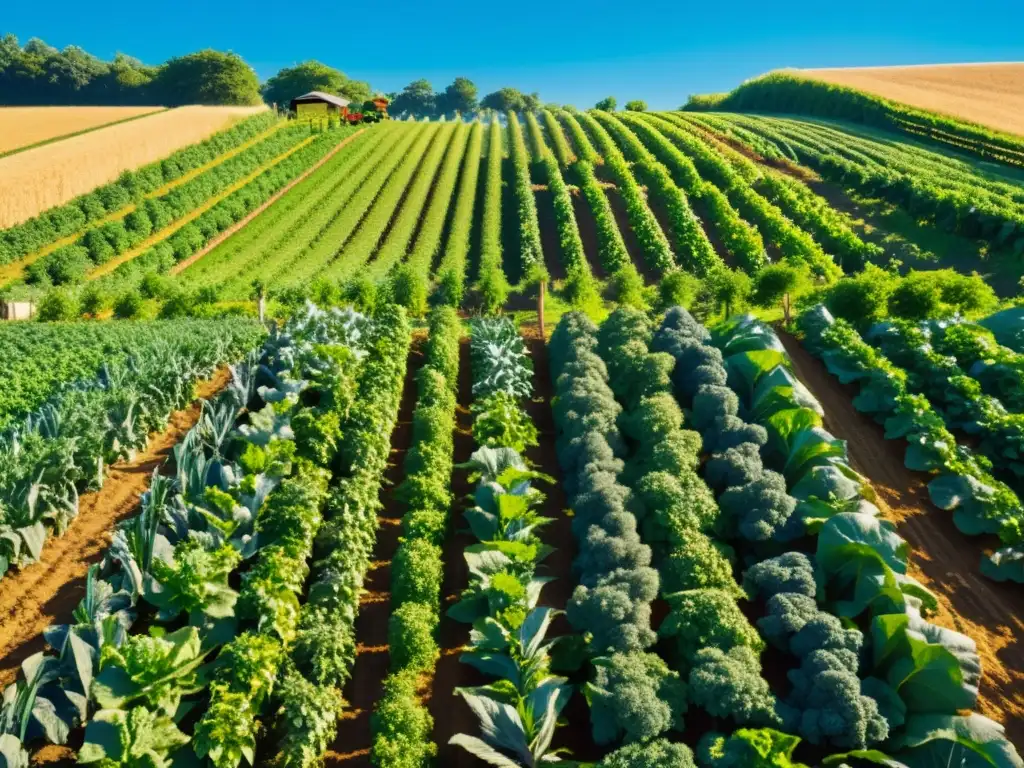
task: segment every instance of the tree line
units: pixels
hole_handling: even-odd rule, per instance
[[[149,66],[130,56],[119,54],[111,61],[103,61],[74,45],[60,50],[34,37],[22,47],[13,34],[0,38],[0,105],[158,105],[175,106],[185,104],[251,105],[261,103],[259,79],[250,66],[237,54],[206,50],[173,58],[158,66]]]
[[[174,58],[154,67],[119,52],[112,61],[104,61],[73,45],[60,50],[34,37],[22,46],[13,34],[0,37],[0,105],[155,105],[176,106],[185,104],[248,105],[265,102],[285,109],[292,98],[315,90],[342,96],[359,106],[376,94],[368,82],[352,79],[337,69],[313,60],[282,69],[261,86],[256,72],[238,55],[208,49]],[[398,92],[388,93],[391,114],[396,116],[433,117],[457,113],[471,114],[481,110],[535,112],[543,106],[538,92],[526,93],[508,86],[480,97],[476,83],[465,77],[457,77],[447,87],[437,92],[427,79],[417,79]],[[597,108],[614,112],[617,101],[612,96],[596,104]],[[643,101],[627,102],[626,110],[644,111],[647,107]]]

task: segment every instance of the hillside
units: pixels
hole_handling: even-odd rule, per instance
[[[834,84],[846,86],[901,103],[971,121],[1003,131],[1024,135],[1024,63],[978,63],[921,66],[811,69],[796,71],[801,75]]]

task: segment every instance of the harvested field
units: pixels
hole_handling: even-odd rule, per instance
[[[799,74],[826,82],[852,87],[894,101],[964,119],[1004,131],[1024,135],[1024,63],[980,63],[973,64],[848,68],[798,70]]]
[[[166,111],[143,120],[126,122],[0,159],[0,227],[9,227],[115,179],[123,171],[153,162],[186,145],[195,143],[228,126],[231,122],[259,111],[266,107],[223,107],[189,106]]]
[[[95,130],[111,124],[154,113],[163,110],[158,106],[127,107],[115,106],[111,107],[8,107],[0,108],[0,156],[45,142],[49,142],[87,131]]]

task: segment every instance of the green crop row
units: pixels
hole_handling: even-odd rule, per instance
[[[440,250],[446,222],[449,218],[449,211],[456,203],[456,187],[466,152],[467,143],[475,126],[459,122],[456,127],[435,184],[431,192],[430,203],[423,215],[419,230],[408,258],[408,262],[412,270],[426,281],[430,276]]]
[[[386,124],[375,128],[353,139],[326,163],[243,229],[213,249],[203,258],[183,271],[180,279],[189,287],[212,286],[225,296],[242,298],[248,295],[255,264],[272,273],[271,265],[292,259],[322,232],[352,193],[355,183],[369,166],[369,158],[384,152],[397,138],[397,132],[388,130]]]
[[[519,122],[515,112],[508,112],[509,150],[512,167],[512,195],[515,207],[515,218],[519,232],[519,279],[531,281],[545,272],[545,267],[535,199],[530,176],[530,158]]]
[[[632,122],[625,123],[609,113],[595,112],[596,116],[628,152],[634,161],[634,172],[647,183],[649,195],[663,206],[672,236],[676,244],[676,257],[681,266],[701,277],[723,264],[691,207],[685,191],[676,185],[670,171],[637,138],[630,129]],[[699,194],[706,190],[707,185],[697,183],[691,186]],[[624,113],[624,119],[628,117],[628,113]]]
[[[643,252],[645,261],[652,270],[662,274],[674,268],[676,264],[670,245],[623,155],[606,129],[589,113],[578,113],[578,119],[594,139],[606,166],[614,177],[618,190],[624,201],[631,228]]]
[[[502,266],[502,169],[504,152],[500,124],[495,116],[488,130],[487,163],[485,172],[481,232],[481,251],[476,285],[481,297],[482,309],[489,314],[497,313],[504,306],[509,290],[509,285]]]
[[[146,199],[124,218],[110,221],[88,229],[77,242],[57,249],[35,261],[26,268],[26,281],[31,284],[56,285],[82,282],[93,267],[101,265],[137,246],[153,234],[170,227],[204,203],[309,137],[308,129],[303,126],[289,126],[275,132],[269,137],[182,184],[160,197]]]
[[[34,218],[0,232],[0,265],[14,262],[63,238],[79,233],[89,224],[119,211],[148,194],[180,178],[188,172],[204,165],[270,128],[278,118],[269,111],[251,117],[198,143],[176,151],[166,158],[133,171],[125,171],[116,181],[98,188],[63,205],[51,209]]]
[[[442,256],[435,274],[435,279],[439,286],[439,295],[442,302],[450,306],[458,307],[462,304],[467,276],[467,268],[480,168],[485,127],[479,122],[475,122],[470,130],[465,156],[461,171],[447,238]]]
[[[864,242],[851,228],[847,218],[832,208],[828,201],[811,191],[806,185],[779,172],[761,167],[731,147],[717,140],[712,134],[704,133],[703,138],[716,150],[760,193],[796,223],[812,234],[816,240],[840,258],[844,271],[853,271],[860,268],[872,258],[881,255],[882,249],[878,246]],[[681,113],[681,117],[698,128],[708,129],[700,121],[704,116]]]
[[[576,162],[577,158],[564,134],[561,126],[553,113],[546,108],[542,113],[547,132],[557,159],[562,168],[568,168],[572,163]]]
[[[452,142],[459,124],[453,123],[441,126],[422,158],[411,184],[404,190],[401,204],[388,226],[387,234],[364,274],[375,280],[382,280],[393,267],[404,259],[424,215],[428,197],[435,192],[437,174]],[[446,207],[450,197],[444,201]]]
[[[267,202],[272,196],[320,160],[337,145],[344,135],[341,131],[331,131],[317,135],[315,139],[272,167],[257,176],[246,185],[232,193],[173,234],[170,238],[161,242],[134,258],[118,266],[116,270],[95,280],[97,287],[110,293],[118,292],[137,285],[145,275],[154,272],[164,272],[206,246],[208,242]]]
[[[810,235],[795,225],[776,207],[751,188],[745,179],[731,168],[728,162],[698,137],[685,129],[690,124],[668,112],[657,116],[652,115],[644,116],[662,134],[688,154],[703,177],[721,189],[741,214],[759,229],[763,238],[777,249],[782,256],[806,264],[816,274],[827,279],[833,279],[841,275],[841,270],[813,239]]]
[[[417,693],[424,677],[431,678],[440,653],[436,637],[441,607],[442,545],[449,526],[449,511],[455,501],[451,492],[461,323],[453,307],[438,307],[429,314],[424,366],[417,374],[417,402],[412,418],[412,442],[404,463],[404,480],[394,493],[407,507],[402,519],[402,537],[392,562],[391,609],[388,634],[391,668],[372,719],[373,742],[371,760],[379,768],[412,768],[426,765],[437,749],[431,738],[432,718]]]
[[[397,144],[388,146],[385,150],[376,152],[366,166],[353,176],[347,190],[348,197],[344,205],[312,241],[289,261],[275,261],[271,268],[271,283],[287,286],[299,286],[307,284],[331,266],[340,252],[355,234],[366,215],[397,168],[411,156],[411,147],[422,135],[417,126],[403,125],[399,130]]]
[[[423,173],[427,155],[440,160],[440,153],[428,152],[428,147],[433,147],[445,135],[439,122],[418,128],[416,139],[409,152],[396,167],[354,232],[341,248],[331,263],[325,267],[320,276],[329,281],[344,282],[362,271],[376,251],[404,200],[413,178]],[[429,190],[429,185],[418,185],[423,194]],[[409,221],[413,226],[416,220],[413,216]]]

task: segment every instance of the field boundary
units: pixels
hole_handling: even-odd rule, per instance
[[[47,145],[103,129],[164,113],[170,111],[172,107],[156,107],[153,111],[118,119],[80,130],[56,136],[3,152],[0,152],[0,160],[22,152],[43,147]]]
[[[0,267],[0,288],[22,276],[26,267],[62,247],[74,244],[90,229],[110,222],[122,220],[138,208],[138,203],[133,202],[118,210],[109,213],[104,217],[89,224],[77,232],[53,242],[15,262]],[[282,120],[267,130],[257,135],[240,145],[229,150],[203,165],[189,171],[178,178],[143,196],[142,200],[153,199],[160,197],[207,171],[212,169],[265,139],[290,122]]]
[[[86,283],[113,272],[118,267],[136,258],[154,245],[165,240],[209,210],[217,204],[290,156],[311,143],[317,136],[312,135],[291,148],[258,168],[250,174],[228,187],[220,193],[214,196],[182,218],[162,230],[153,234],[134,248],[99,266],[87,275]]]
[[[265,202],[241,220],[218,235],[197,252],[171,268],[168,274],[177,275],[199,260],[239,231],[281,198],[294,187],[303,181],[325,164],[340,150],[366,131],[366,128],[361,128],[354,134],[343,140],[314,165],[273,195]]]

